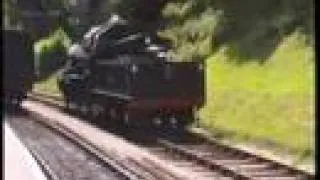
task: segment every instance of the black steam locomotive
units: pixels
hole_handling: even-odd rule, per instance
[[[131,124],[142,126],[156,125],[162,127],[172,127],[181,128],[194,121],[194,112],[203,105],[204,99],[204,65],[202,61],[188,62],[174,62],[168,57],[166,48],[164,46],[153,44],[151,38],[132,27],[126,22],[118,19],[93,28],[87,33],[79,44],[73,46],[70,50],[69,57],[58,81],[60,89],[63,93],[67,107],[71,109],[77,109],[94,117],[103,115],[106,116],[105,120],[112,120],[123,125]]]
[[[32,43],[27,32],[26,31],[13,28],[11,29],[8,28],[3,31],[4,47],[3,46],[4,53],[4,57],[2,61],[4,67],[3,82],[2,101],[5,105],[9,105],[20,106],[23,99],[27,97],[27,92],[32,89],[34,74],[34,68],[32,48]]]

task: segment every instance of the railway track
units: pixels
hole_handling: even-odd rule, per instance
[[[119,160],[111,155],[106,153],[94,144],[81,137],[81,136],[64,126],[64,125],[57,122],[49,121],[41,117],[37,117],[37,115],[32,113],[26,112],[22,110],[24,116],[29,115],[35,123],[40,125],[49,130],[60,137],[60,138],[65,139],[70,142],[78,148],[86,153],[88,157],[94,158],[99,164],[117,174],[117,179],[136,180],[154,180],[158,179],[165,180],[170,180],[170,178],[167,178],[160,174],[155,173],[149,171],[147,166],[133,160],[128,163],[124,163]],[[51,167],[50,163],[43,158],[37,151],[30,147],[28,149],[30,153],[35,159],[44,173],[48,179],[52,180],[56,180],[60,179],[55,171]],[[14,114],[18,112],[16,112],[10,112]],[[11,111],[17,111],[16,109]],[[14,124],[20,124],[17,122]],[[64,148],[63,146],[58,148]],[[14,126],[20,126],[16,125]]]
[[[166,133],[161,133],[156,135],[153,133],[147,134],[140,134],[141,130],[134,135],[129,135],[130,139],[147,148],[152,152],[157,155],[164,158],[169,158],[177,162],[176,166],[188,166],[191,171],[196,171],[201,178],[198,179],[211,179],[215,177],[218,179],[230,179],[251,180],[255,179],[260,180],[274,179],[285,180],[310,180],[315,179],[315,176],[307,172],[295,168],[257,155],[238,149],[229,146],[191,133],[186,132],[179,135],[179,137],[169,135]],[[42,94],[34,94],[30,97],[34,100],[37,100],[57,108],[64,109],[62,99],[49,97]],[[144,138],[152,138],[152,136],[156,136],[156,141],[153,141],[152,145],[145,143],[138,143]]]
[[[181,142],[171,141],[167,139],[159,139],[158,141],[159,147],[156,153],[170,154],[175,156],[179,159],[186,160],[193,162],[207,169],[214,171],[219,172],[225,176],[233,179],[250,180],[287,180],[308,180],[315,179],[315,177],[307,173],[279,163],[251,154],[216,143],[205,141],[201,143]]]
[[[144,172],[140,170],[132,168],[132,166],[126,166],[115,159],[104,153],[97,147],[93,144],[80,137],[79,135],[71,131],[60,124],[51,124],[46,121],[41,121],[41,123],[49,128],[54,131],[60,134],[75,144],[80,148],[84,150],[89,154],[90,154],[95,157],[103,164],[107,167],[120,174],[122,178],[120,179],[136,180],[146,179],[145,180],[151,179],[155,179],[155,178]]]
[[[106,157],[99,156],[99,154],[75,142],[77,140],[69,135],[62,135],[63,132],[54,128],[46,123],[43,123],[29,115],[19,117],[15,116],[9,118],[8,123],[15,132],[20,138],[19,138],[27,148],[30,153],[34,158],[48,180],[58,180],[89,179],[108,179],[112,180],[133,179],[137,179],[130,172],[126,172],[126,169],[117,165],[117,163],[112,160],[106,160]]]
[[[35,115],[31,115],[33,121],[46,129],[50,130],[52,132],[57,135],[61,138],[65,139],[70,142],[74,145],[79,149],[87,154],[87,157],[94,158],[101,166],[106,168],[111,171],[116,173],[117,179],[136,180],[158,179],[140,167],[131,165],[125,165],[116,159],[100,150],[97,146],[87,141],[61,124],[46,120],[39,117],[35,117]],[[59,179],[57,175],[52,169],[47,161],[35,150],[29,147],[29,150],[31,154],[39,164],[41,168],[48,178],[52,180],[57,180]],[[64,148],[63,146],[59,148]]]

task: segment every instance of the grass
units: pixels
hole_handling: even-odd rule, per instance
[[[33,88],[33,91],[39,92],[51,95],[61,96],[61,94],[58,88],[57,79],[57,73],[54,73],[46,79],[43,80],[36,83]]]
[[[210,58],[207,61],[207,105],[200,111],[201,125],[212,132],[222,131],[229,135],[230,131],[233,139],[240,141],[259,141],[270,142],[280,147],[284,147],[303,159],[314,155],[314,101],[315,97],[314,88],[314,58],[313,49],[304,44],[305,37],[297,32],[296,32],[285,38],[266,63],[262,65],[258,63],[252,62],[244,64],[236,64],[233,57],[228,56],[228,46],[222,48]]]

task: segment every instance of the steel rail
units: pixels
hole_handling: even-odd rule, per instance
[[[72,131],[60,123],[54,122],[49,121],[44,118],[41,117],[37,114],[32,112],[28,113],[35,118],[33,119],[35,120],[47,128],[62,136],[70,141],[89,154],[95,157],[99,162],[103,164],[110,169],[121,174],[121,175],[124,179],[133,180],[150,179],[150,177],[145,177],[141,174],[138,173],[134,171],[129,167],[126,166],[120,162],[118,160],[103,152],[100,148],[81,137],[76,133]]]

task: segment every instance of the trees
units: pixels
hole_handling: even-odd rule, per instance
[[[33,40],[46,36],[53,31],[57,27],[62,24],[63,18],[61,18],[65,11],[64,5],[62,0],[27,0],[29,1],[19,0],[15,1],[9,0],[3,0],[4,8],[5,27],[14,26],[18,26],[26,30],[31,36]]]

